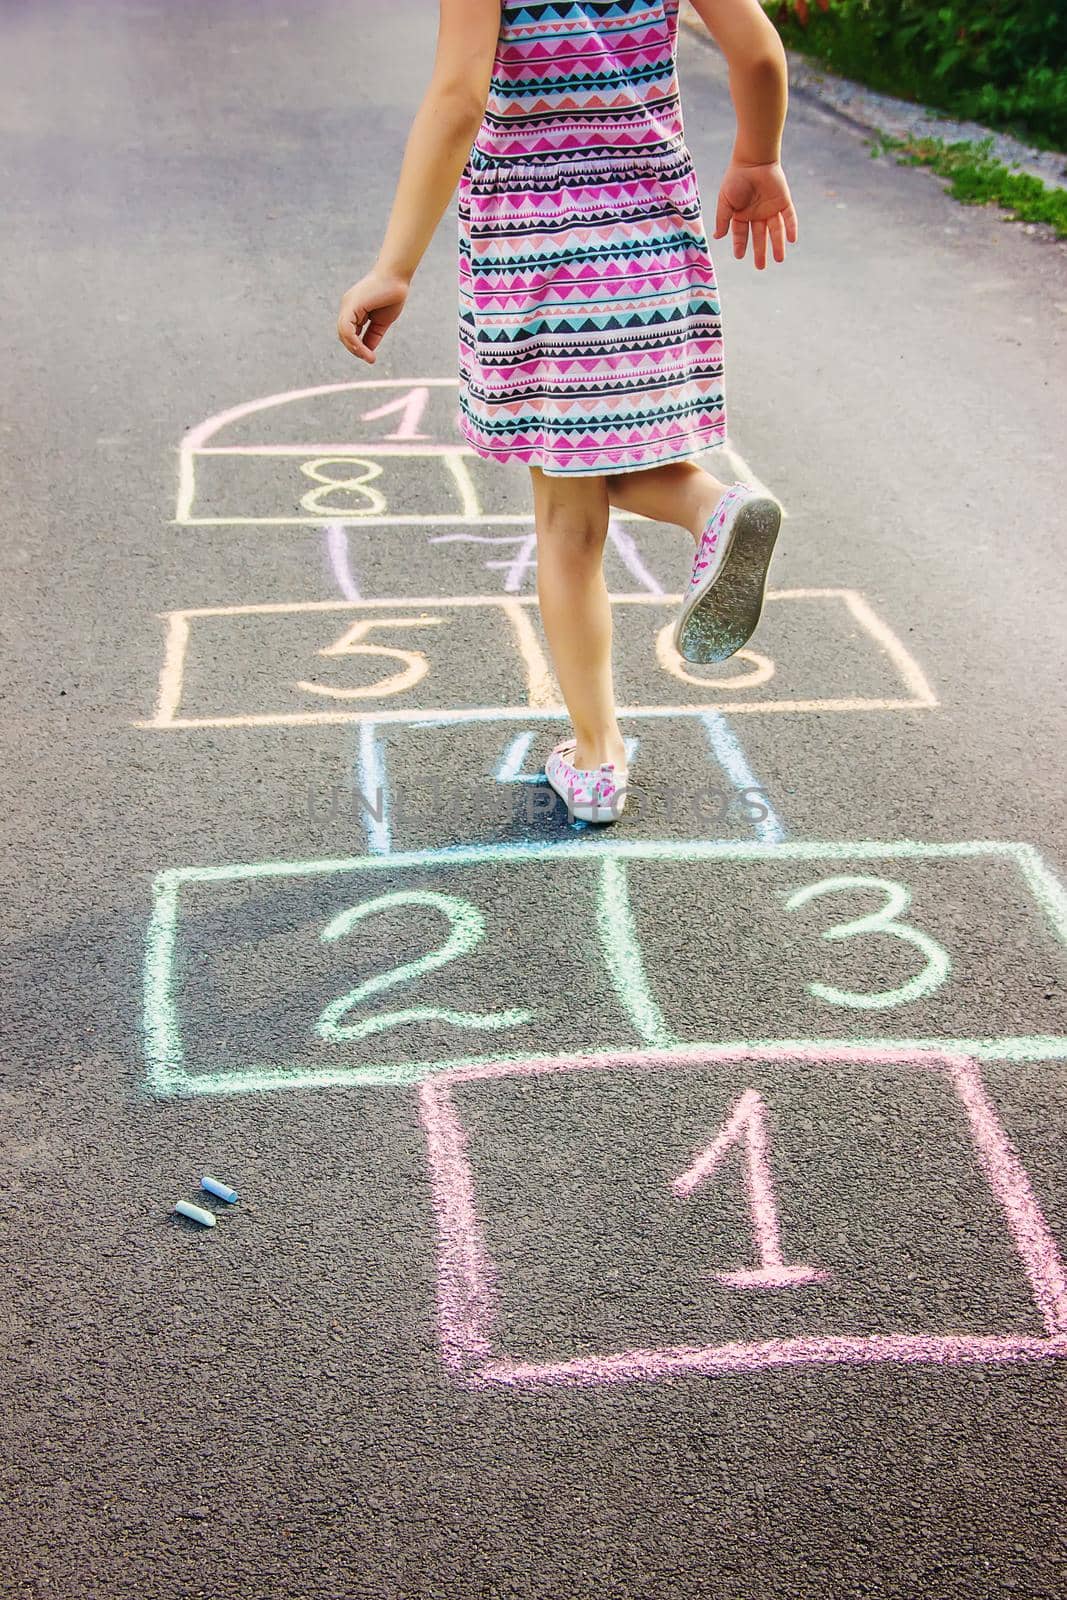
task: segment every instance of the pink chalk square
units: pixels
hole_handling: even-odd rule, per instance
[[[443,1359],[457,1379],[472,1387],[600,1384],[691,1374],[737,1373],[781,1366],[823,1364],[1020,1362],[1067,1356],[1067,1271],[1020,1160],[987,1094],[976,1061],[955,1052],[842,1045],[830,1048],[803,1046],[756,1049],[650,1050],[609,1057],[535,1058],[454,1069],[425,1081],[418,1089],[419,1113],[425,1136],[436,1230],[438,1330]],[[543,1359],[521,1360],[499,1348],[497,1339],[499,1268],[489,1255],[478,1210],[469,1139],[452,1090],[479,1081],[596,1073],[663,1074],[708,1070],[740,1092],[722,1129],[671,1186],[682,1204],[712,1174],[728,1148],[746,1156],[746,1184],[760,1265],[714,1276],[738,1294],[772,1297],[798,1292],[832,1277],[819,1263],[790,1262],[783,1253],[774,1206],[764,1109],[759,1095],[748,1086],[748,1074],[776,1066],[800,1068],[810,1075],[827,1068],[876,1068],[934,1075],[957,1102],[978,1175],[1003,1226],[1045,1335],[948,1331],[832,1333],[716,1343],[676,1343]]]

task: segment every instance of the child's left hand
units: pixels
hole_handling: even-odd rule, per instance
[[[388,274],[374,268],[346,292],[342,298],[338,322],[338,336],[343,345],[354,355],[372,364],[377,360],[374,353],[388,329],[397,319],[403,309],[410,286],[408,280],[394,274]]]
[[[754,266],[761,271],[766,267],[768,238],[775,262],[784,262],[786,241],[794,245],[798,238],[797,215],[783,169],[778,161],[752,165],[732,159],[722,182],[717,203],[714,238],[719,239],[732,232],[734,258],[743,259],[751,232]]]

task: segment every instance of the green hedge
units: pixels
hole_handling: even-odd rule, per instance
[[[953,5],[924,5],[918,0],[800,0],[764,0],[765,9],[777,24],[786,43],[818,59],[834,71],[884,91],[996,127],[1008,128],[1037,143],[1067,150],[1067,4],[1062,0],[986,0],[954,0]]]

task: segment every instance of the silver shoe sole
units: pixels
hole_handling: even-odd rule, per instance
[[[768,571],[781,523],[781,509],[775,500],[760,496],[746,501],[735,517],[727,550],[714,581],[684,605],[674,633],[674,646],[683,659],[695,663],[714,663],[724,661],[741,649],[754,632],[762,614]]]

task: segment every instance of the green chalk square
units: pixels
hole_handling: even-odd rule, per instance
[[[451,1068],[534,1054],[564,1058],[577,1050],[607,1058],[637,1046],[702,1050],[712,1045],[829,1047],[845,1041],[903,1049],[955,1048],[981,1059],[1014,1061],[1067,1059],[1067,1033],[988,1036],[872,1037],[862,1033],[821,1038],[687,1039],[657,996],[634,925],[627,868],[656,863],[678,867],[719,862],[770,867],[809,863],[826,867],[836,883],[851,874],[866,879],[894,878],[893,863],[981,859],[1013,866],[1043,927],[1061,945],[1067,946],[1067,892],[1033,846],[1014,842],[818,841],[616,841],[585,838],[557,843],[477,846],[295,862],[274,861],[165,870],[156,878],[144,962],[144,1029],[148,1092],[163,1097],[262,1092],[281,1088],[405,1086]],[[581,862],[596,869],[586,917],[594,921],[606,998],[598,1003],[616,1008],[620,1037],[593,1047],[569,1036],[565,1048],[547,1050],[502,1031],[468,1035],[471,1051],[425,1060],[410,1056],[393,1061],[315,1066],[283,1059],[192,1071],[187,1064],[177,987],[183,889],[189,886],[351,875],[371,899],[385,887],[381,874],[432,869],[555,863]],[[408,1000],[403,985],[375,999],[376,1010],[402,1010]],[[842,925],[853,912],[839,910],[827,895],[825,925]],[[932,966],[923,950],[914,949],[914,967]]]

